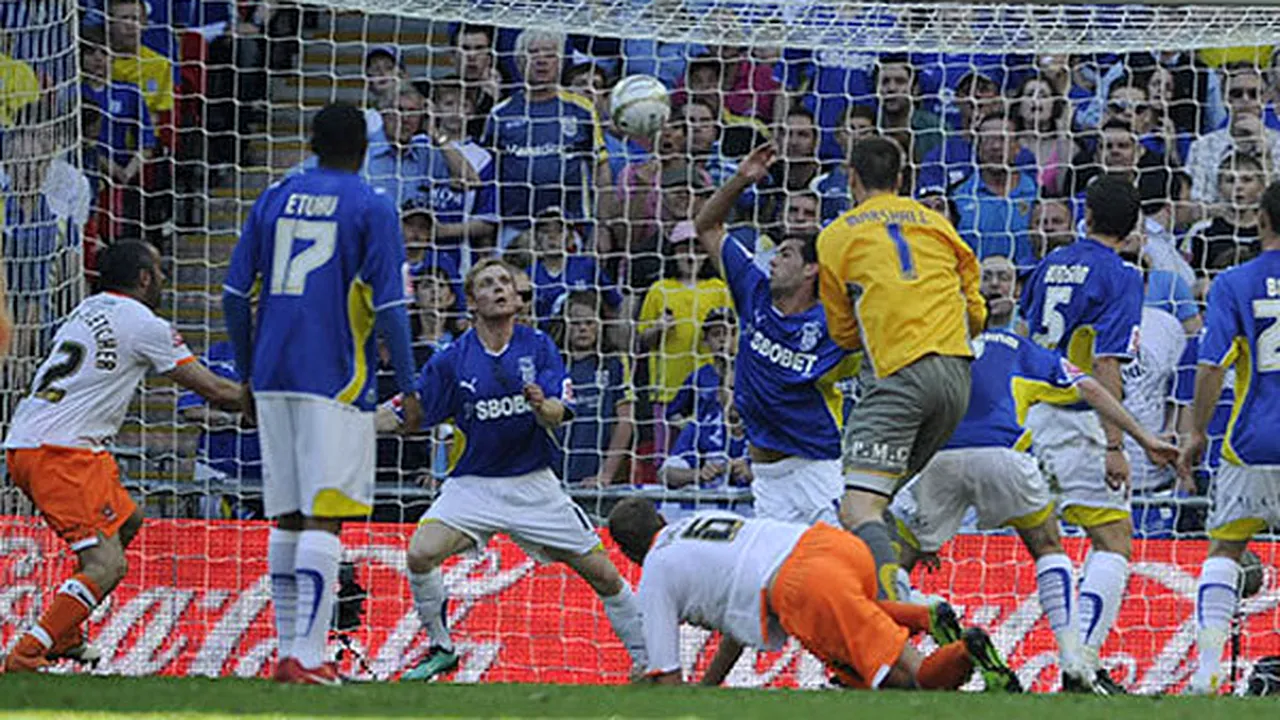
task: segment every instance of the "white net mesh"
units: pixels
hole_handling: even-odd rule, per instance
[[[709,265],[702,279],[667,249],[672,235],[756,142],[772,138],[783,156],[772,175],[735,203],[730,230],[762,254],[786,237],[810,234],[849,205],[843,158],[850,139],[875,132],[899,141],[911,160],[910,191],[947,212],[980,255],[1011,257],[1010,285],[1050,248],[1074,238],[1082,191],[1099,171],[1128,173],[1143,194],[1150,303],[1182,327],[1144,355],[1130,405],[1159,431],[1181,430],[1193,364],[1178,351],[1199,322],[1207,280],[1254,251],[1257,195],[1280,164],[1273,51],[1280,9],[1260,6],[860,4],[840,2],[478,2],[192,3],[151,0],[136,28],[120,3],[4,2],[0,105],[6,185],[3,262],[17,331],[0,396],[4,422],[58,324],[83,294],[85,233],[102,243],[141,236],[160,247],[172,285],[158,310],[218,372],[233,372],[219,298],[226,266],[249,208],[261,190],[307,159],[309,121],[325,103],[344,100],[366,110],[372,144],[365,175],[396,196],[417,278],[414,329],[420,363],[465,328],[460,276],[479,257],[500,252],[532,275],[530,321],[559,334],[581,402],[559,470],[581,504],[597,517],[628,493],[653,495],[671,517],[707,505],[750,512],[750,490],[742,467],[743,441],[714,416],[735,344],[733,317],[706,324],[711,309],[732,305]],[[271,640],[257,438],[165,381],[148,381],[115,444],[127,481],[152,520],[131,552],[131,574],[93,622],[109,672],[255,675],[270,669]],[[463,658],[458,680],[623,681],[627,661],[592,593],[563,569],[536,568],[509,542],[446,570]],[[1157,693],[1180,686],[1190,669],[1195,578],[1204,553],[1204,497],[1175,498],[1169,475],[1141,471],[1133,581],[1104,662],[1128,688]],[[405,541],[460,444],[444,429],[429,439],[380,438],[375,522],[346,532],[348,556],[369,596],[365,623],[352,636],[370,664],[350,671],[385,678],[418,661],[426,647],[403,578]],[[971,623],[986,627],[1037,691],[1057,687],[1053,640],[1036,599],[1033,567],[1012,534],[978,532],[969,524],[923,587],[955,600]],[[4,646],[10,646],[69,567],[56,539],[8,487],[0,551]],[[653,74],[671,89],[674,120],[653,146],[616,135],[607,119],[609,86],[634,73]],[[1257,543],[1266,570],[1262,592],[1244,603],[1243,663],[1278,651],[1273,545]],[[815,686],[825,681],[819,664],[794,645],[740,663],[731,683]],[[549,110],[520,101],[523,49],[566,41],[550,80],[584,94]],[[685,664],[705,668],[712,648],[705,633],[685,634]],[[112,96],[109,83],[75,79],[93,61],[134,89]],[[668,456],[693,466],[693,475],[664,472]],[[673,330],[657,341],[651,331],[670,310]],[[1199,478],[1202,497],[1217,460],[1216,446]],[[1072,538],[1067,548],[1079,565],[1085,546]],[[856,382],[840,379],[851,404]],[[1211,429],[1221,439],[1226,410]],[[142,109],[123,109],[135,93]]]

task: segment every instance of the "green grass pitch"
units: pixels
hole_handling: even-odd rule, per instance
[[[1203,698],[1103,698],[1041,695],[1021,696],[940,693],[747,690],[680,688],[524,685],[350,684],[340,688],[282,686],[259,680],[0,675],[0,718],[112,719],[135,718],[388,718],[442,716],[463,717],[624,717],[779,718],[786,720],[825,720],[829,718],[862,718],[866,720],[1089,720],[1188,720],[1276,718],[1277,704],[1269,699]]]

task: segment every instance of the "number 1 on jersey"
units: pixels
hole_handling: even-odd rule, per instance
[[[903,279],[912,280],[916,278],[916,272],[910,248],[902,232],[901,224],[895,223],[888,223],[884,226],[890,238],[895,245],[898,255],[900,274]]]
[[[270,291],[274,295],[300,295],[304,294],[307,277],[311,272],[324,265],[332,256],[336,247],[337,225],[334,221],[320,221],[300,219],[282,218],[276,222]],[[311,245],[295,256],[293,250],[294,240],[311,241]]]

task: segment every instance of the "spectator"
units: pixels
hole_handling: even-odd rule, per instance
[[[194,392],[185,392],[179,397],[176,407],[180,420],[200,427],[192,481],[206,493],[200,498],[204,507],[201,516],[215,518],[231,517],[242,519],[261,516],[259,506],[255,511],[252,504],[244,502],[246,492],[260,495],[263,476],[261,453],[257,428],[243,425],[241,414],[210,407],[202,396]],[[210,345],[202,359],[205,365],[217,375],[237,383],[242,381],[235,369],[233,348],[228,341],[219,341]]]
[[[494,246],[498,220],[496,202],[495,166],[490,152],[468,138],[465,133],[466,99],[457,78],[445,78],[430,84],[430,98],[425,131],[432,141],[424,146],[424,172],[416,192],[428,199],[432,214],[433,244],[441,252],[447,252],[461,271]]]
[[[1069,106],[1065,98],[1048,79],[1041,75],[1029,75],[1015,91],[1013,117],[1019,145],[1029,151],[1035,157],[1038,174],[1037,182],[1046,196],[1057,196],[1065,193],[1069,165],[1076,152],[1075,144],[1070,136]]]
[[[1144,306],[1169,314],[1181,323],[1186,335],[1197,333],[1203,325],[1199,306],[1193,294],[1193,283],[1187,283],[1177,272],[1156,268],[1152,261],[1152,244],[1140,227],[1134,230],[1120,249],[1121,255],[1132,258],[1131,263],[1142,268],[1144,279]],[[1157,246],[1153,252],[1161,252]]]
[[[876,114],[872,106],[851,104],[846,107],[834,132],[835,137],[841,152],[841,159],[810,184],[810,189],[818,194],[820,201],[821,224],[828,224],[852,206],[851,185],[846,165],[854,143],[861,139],[876,134]],[[946,188],[940,188],[944,193]]]
[[[818,178],[822,170],[818,157],[819,129],[811,112],[797,104],[787,112],[782,129],[782,144],[780,158],[770,169],[772,179],[770,186],[776,189],[770,195],[775,208],[779,209],[779,195],[808,188]]]
[[[465,24],[460,26],[454,37],[456,58],[455,65],[459,68],[465,94],[471,111],[466,124],[467,135],[474,141],[483,137],[487,120],[494,106],[502,96],[503,78],[495,62],[494,53],[494,29],[488,26]]]
[[[921,161],[915,184],[917,188],[953,188],[968,179],[977,170],[978,164],[974,139],[976,122],[993,114],[1004,115],[1005,105],[997,84],[987,72],[973,71],[961,78],[956,86],[955,97],[959,125],[957,131],[947,134],[940,145],[927,153]],[[1018,165],[1034,165],[1035,159],[1031,152],[1023,150],[1018,157]]]
[[[708,174],[691,170],[690,156],[687,151],[687,126],[679,117],[669,119],[660,131],[654,156],[641,163],[626,166],[618,177],[614,192],[614,211],[610,214],[609,243],[602,251],[627,250],[634,256],[637,249],[650,249],[655,246],[659,225],[663,217],[663,176],[682,180],[691,176],[698,185],[710,185],[711,180]],[[681,183],[672,179],[672,187],[678,187]],[[677,215],[671,223],[685,218]]]
[[[384,105],[386,99],[390,99],[403,83],[409,81],[409,75],[400,58],[399,49],[391,45],[378,45],[370,48],[365,56],[364,71],[366,82],[365,106],[376,108]]]
[[[147,14],[144,0],[108,0],[107,38],[110,45],[112,58],[111,75],[113,80],[132,84],[140,88],[156,125],[166,125],[171,119],[170,114],[174,108],[174,69],[170,59],[142,44],[142,33]]]
[[[1013,329],[1012,325],[1016,322],[1016,314],[1014,310],[1016,299],[1020,296],[1017,270],[1009,256],[1002,255],[990,255],[980,262],[980,290],[988,305],[988,318],[1008,317],[1010,325],[1003,328],[994,327],[989,321],[987,329]]]
[[[84,128],[85,137],[96,146],[90,161],[85,167],[91,178],[104,180],[109,193],[122,191],[123,201],[120,214],[112,219],[125,225],[123,236],[141,237],[142,213],[142,170],[147,159],[157,153],[157,141],[143,96],[135,85],[109,80],[109,60],[102,28],[92,26],[83,29],[81,38],[82,110],[90,120]]]
[[[639,315],[637,344],[640,352],[648,356],[652,409],[655,420],[654,438],[659,458],[665,456],[669,441],[664,409],[675,397],[688,374],[703,361],[698,350],[701,345],[700,330],[708,314],[715,308],[732,308],[732,301],[725,283],[714,275],[714,268],[695,240],[696,233],[690,220],[677,224],[670,234],[666,254],[664,278],[647,289]]]
[[[1190,134],[1178,134],[1172,121],[1164,112],[1164,108],[1151,100],[1151,78],[1144,75],[1123,74],[1110,87],[1106,113],[1107,118],[1121,121],[1131,126],[1146,152],[1154,156],[1163,157],[1170,166],[1181,167],[1185,161],[1192,139]],[[1168,72],[1161,68],[1159,72]]]
[[[719,392],[719,399],[708,408],[706,412],[681,430],[669,456],[661,463],[660,474],[663,484],[672,489],[690,485],[705,489],[721,487],[727,484],[737,486],[748,486],[753,478],[747,450],[745,431],[737,410],[732,402],[731,378]]]
[[[737,172],[737,163],[725,156],[721,149],[720,125],[716,118],[715,107],[700,97],[694,97],[676,110],[685,123],[689,155],[698,170],[705,173],[712,187],[719,187]],[[747,189],[738,199],[734,210],[735,219],[754,221],[759,201],[756,187]]]
[[[1191,267],[1178,249],[1175,224],[1177,216],[1176,205],[1185,202],[1189,196],[1190,180],[1184,173],[1159,168],[1142,173],[1138,185],[1144,219],[1140,230],[1146,237],[1144,253],[1150,261],[1153,269],[1172,272],[1178,275],[1188,288],[1195,284],[1195,274]]]
[[[555,464],[556,472],[564,482],[606,487],[625,479],[625,472],[633,441],[635,396],[629,358],[625,353],[615,353],[602,331],[599,297],[592,291],[576,290],[561,298],[567,325],[564,342],[566,371],[573,385],[576,404],[574,417],[561,428],[562,461]]]
[[[603,311],[607,317],[615,317],[621,307],[623,299],[614,282],[599,266],[594,255],[570,253],[574,240],[571,229],[559,215],[559,208],[548,208],[535,220],[534,229],[535,258],[530,272],[534,290],[534,315],[539,327],[544,327],[554,316],[553,308],[563,304],[563,296],[570,292],[590,290],[599,293]]]
[[[1257,155],[1270,175],[1280,172],[1280,132],[1263,126],[1262,118],[1264,88],[1261,72],[1252,64],[1232,64],[1225,67],[1224,97],[1229,109],[1228,127],[1204,135],[1190,145],[1186,167],[1192,179],[1191,199],[1211,207],[1223,203],[1230,202],[1230,198],[1222,194],[1219,170],[1224,160],[1235,150]]]
[[[608,188],[612,183],[603,137],[594,107],[587,98],[560,89],[561,58],[565,40],[561,34],[531,29],[523,31],[517,41],[516,54],[522,65],[524,86],[491,110],[481,145],[492,149],[497,161],[498,205],[502,222],[498,243],[501,249],[532,224],[532,219],[547,207],[562,207],[566,220],[581,221],[593,212],[590,185]]]
[[[679,427],[687,421],[700,416],[705,403],[718,401],[716,394],[731,371],[730,365],[736,350],[736,321],[732,308],[712,308],[702,325],[701,348],[709,359],[699,366],[686,377],[675,397],[665,408],[665,418],[672,427]]]
[[[0,52],[0,130],[6,129],[14,124],[14,119],[20,110],[39,99],[40,87],[35,72],[27,63]]]
[[[740,46],[727,44],[709,48],[709,54],[694,59],[688,65],[684,84],[678,84],[672,99],[674,106],[686,102],[686,93],[706,92],[709,88],[708,68],[715,67],[715,88],[725,112],[736,118],[756,120],[766,126],[775,122],[775,113],[782,108],[776,102],[782,84],[773,76],[772,61],[762,62],[753,58]],[[695,76],[702,82],[699,90],[694,88]],[[700,68],[697,73],[693,72],[696,65]]]
[[[1109,69],[1101,80],[1104,89],[1126,72],[1141,75],[1147,71],[1153,72],[1147,83],[1149,100],[1163,106],[1178,134],[1194,138],[1203,131],[1218,128],[1226,121],[1227,113],[1220,85],[1219,74],[1195,57],[1195,52],[1173,50],[1131,53]],[[1159,92],[1153,89],[1155,83],[1159,83]]]
[[[419,366],[424,365],[433,353],[449,347],[465,330],[464,307],[461,276],[445,257],[414,264],[411,269],[414,291],[411,324],[413,328],[415,363]]]
[[[688,101],[697,100],[713,108],[721,125],[720,144],[721,151],[728,157],[739,158],[770,137],[769,127],[758,119],[733,112],[724,101],[724,67],[718,58],[701,58],[691,61],[687,66],[685,83]],[[677,92],[672,99],[674,104],[685,102],[685,95]]]
[[[1216,194],[1226,202],[1224,212],[1208,223],[1197,226],[1190,231],[1190,264],[1203,280],[1210,265],[1210,259],[1217,257],[1228,258],[1214,263],[1217,267],[1231,267],[1243,261],[1244,246],[1256,247],[1258,240],[1258,203],[1267,183],[1262,163],[1256,156],[1237,151],[1229,154],[1221,162],[1218,169]]]
[[[959,220],[956,229],[975,251],[979,259],[994,254],[1012,256],[1020,272],[1028,271],[1034,264],[1034,255],[1028,238],[1031,205],[1039,194],[1033,171],[1015,164],[1020,149],[1014,136],[1012,122],[1001,113],[984,118],[977,124],[979,170],[954,189],[951,195],[956,204]]]
[[[1030,220],[1029,241],[1037,259],[1042,259],[1055,249],[1070,244],[1075,241],[1072,210],[1067,200],[1062,198],[1039,198],[1032,206]]]
[[[942,142],[942,118],[918,105],[919,83],[915,70],[906,54],[885,54],[877,61],[873,74],[873,84],[876,94],[879,115],[877,125],[881,134],[896,140],[914,166]]]
[[[381,113],[383,126],[381,135],[368,145],[363,172],[370,184],[386,193],[397,205],[402,206],[419,194],[419,187],[427,178],[427,168],[430,140],[426,134],[423,116],[426,102],[422,93],[413,84],[401,84],[396,92],[383,98]],[[314,156],[309,161],[314,164],[316,160]]]
[[[1076,157],[1072,171],[1073,178],[1072,183],[1076,193],[1075,204],[1077,220],[1083,218],[1084,199],[1083,194],[1090,183],[1103,174],[1113,174],[1118,175],[1133,183],[1137,183],[1141,173],[1160,168],[1165,165],[1163,159],[1153,155],[1139,143],[1138,138],[1130,125],[1119,119],[1111,119],[1105,123],[1091,151],[1083,152]]]
[[[632,178],[625,175],[619,190],[632,193],[623,203],[635,217],[625,229],[629,234],[623,275],[628,288],[640,294],[662,275],[666,263],[662,254],[661,239],[670,235],[677,224],[693,218],[712,189],[708,178],[692,166],[676,160],[677,166],[663,171],[656,179],[658,191],[639,189],[648,186],[649,181],[638,170]]]

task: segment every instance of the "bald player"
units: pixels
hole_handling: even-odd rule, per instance
[[[819,237],[820,293],[832,339],[847,349],[863,349],[872,378],[845,426],[843,446],[844,493],[840,505],[840,522],[866,542],[874,557],[881,595],[893,600],[897,558],[882,517],[890,499],[907,478],[919,471],[948,439],[966,412],[970,388],[971,336],[985,326],[986,307],[979,290],[979,265],[972,251],[943,216],[908,198],[900,197],[902,154],[897,144],[879,137],[856,142],[850,155],[850,174],[856,206],[825,228]]]

